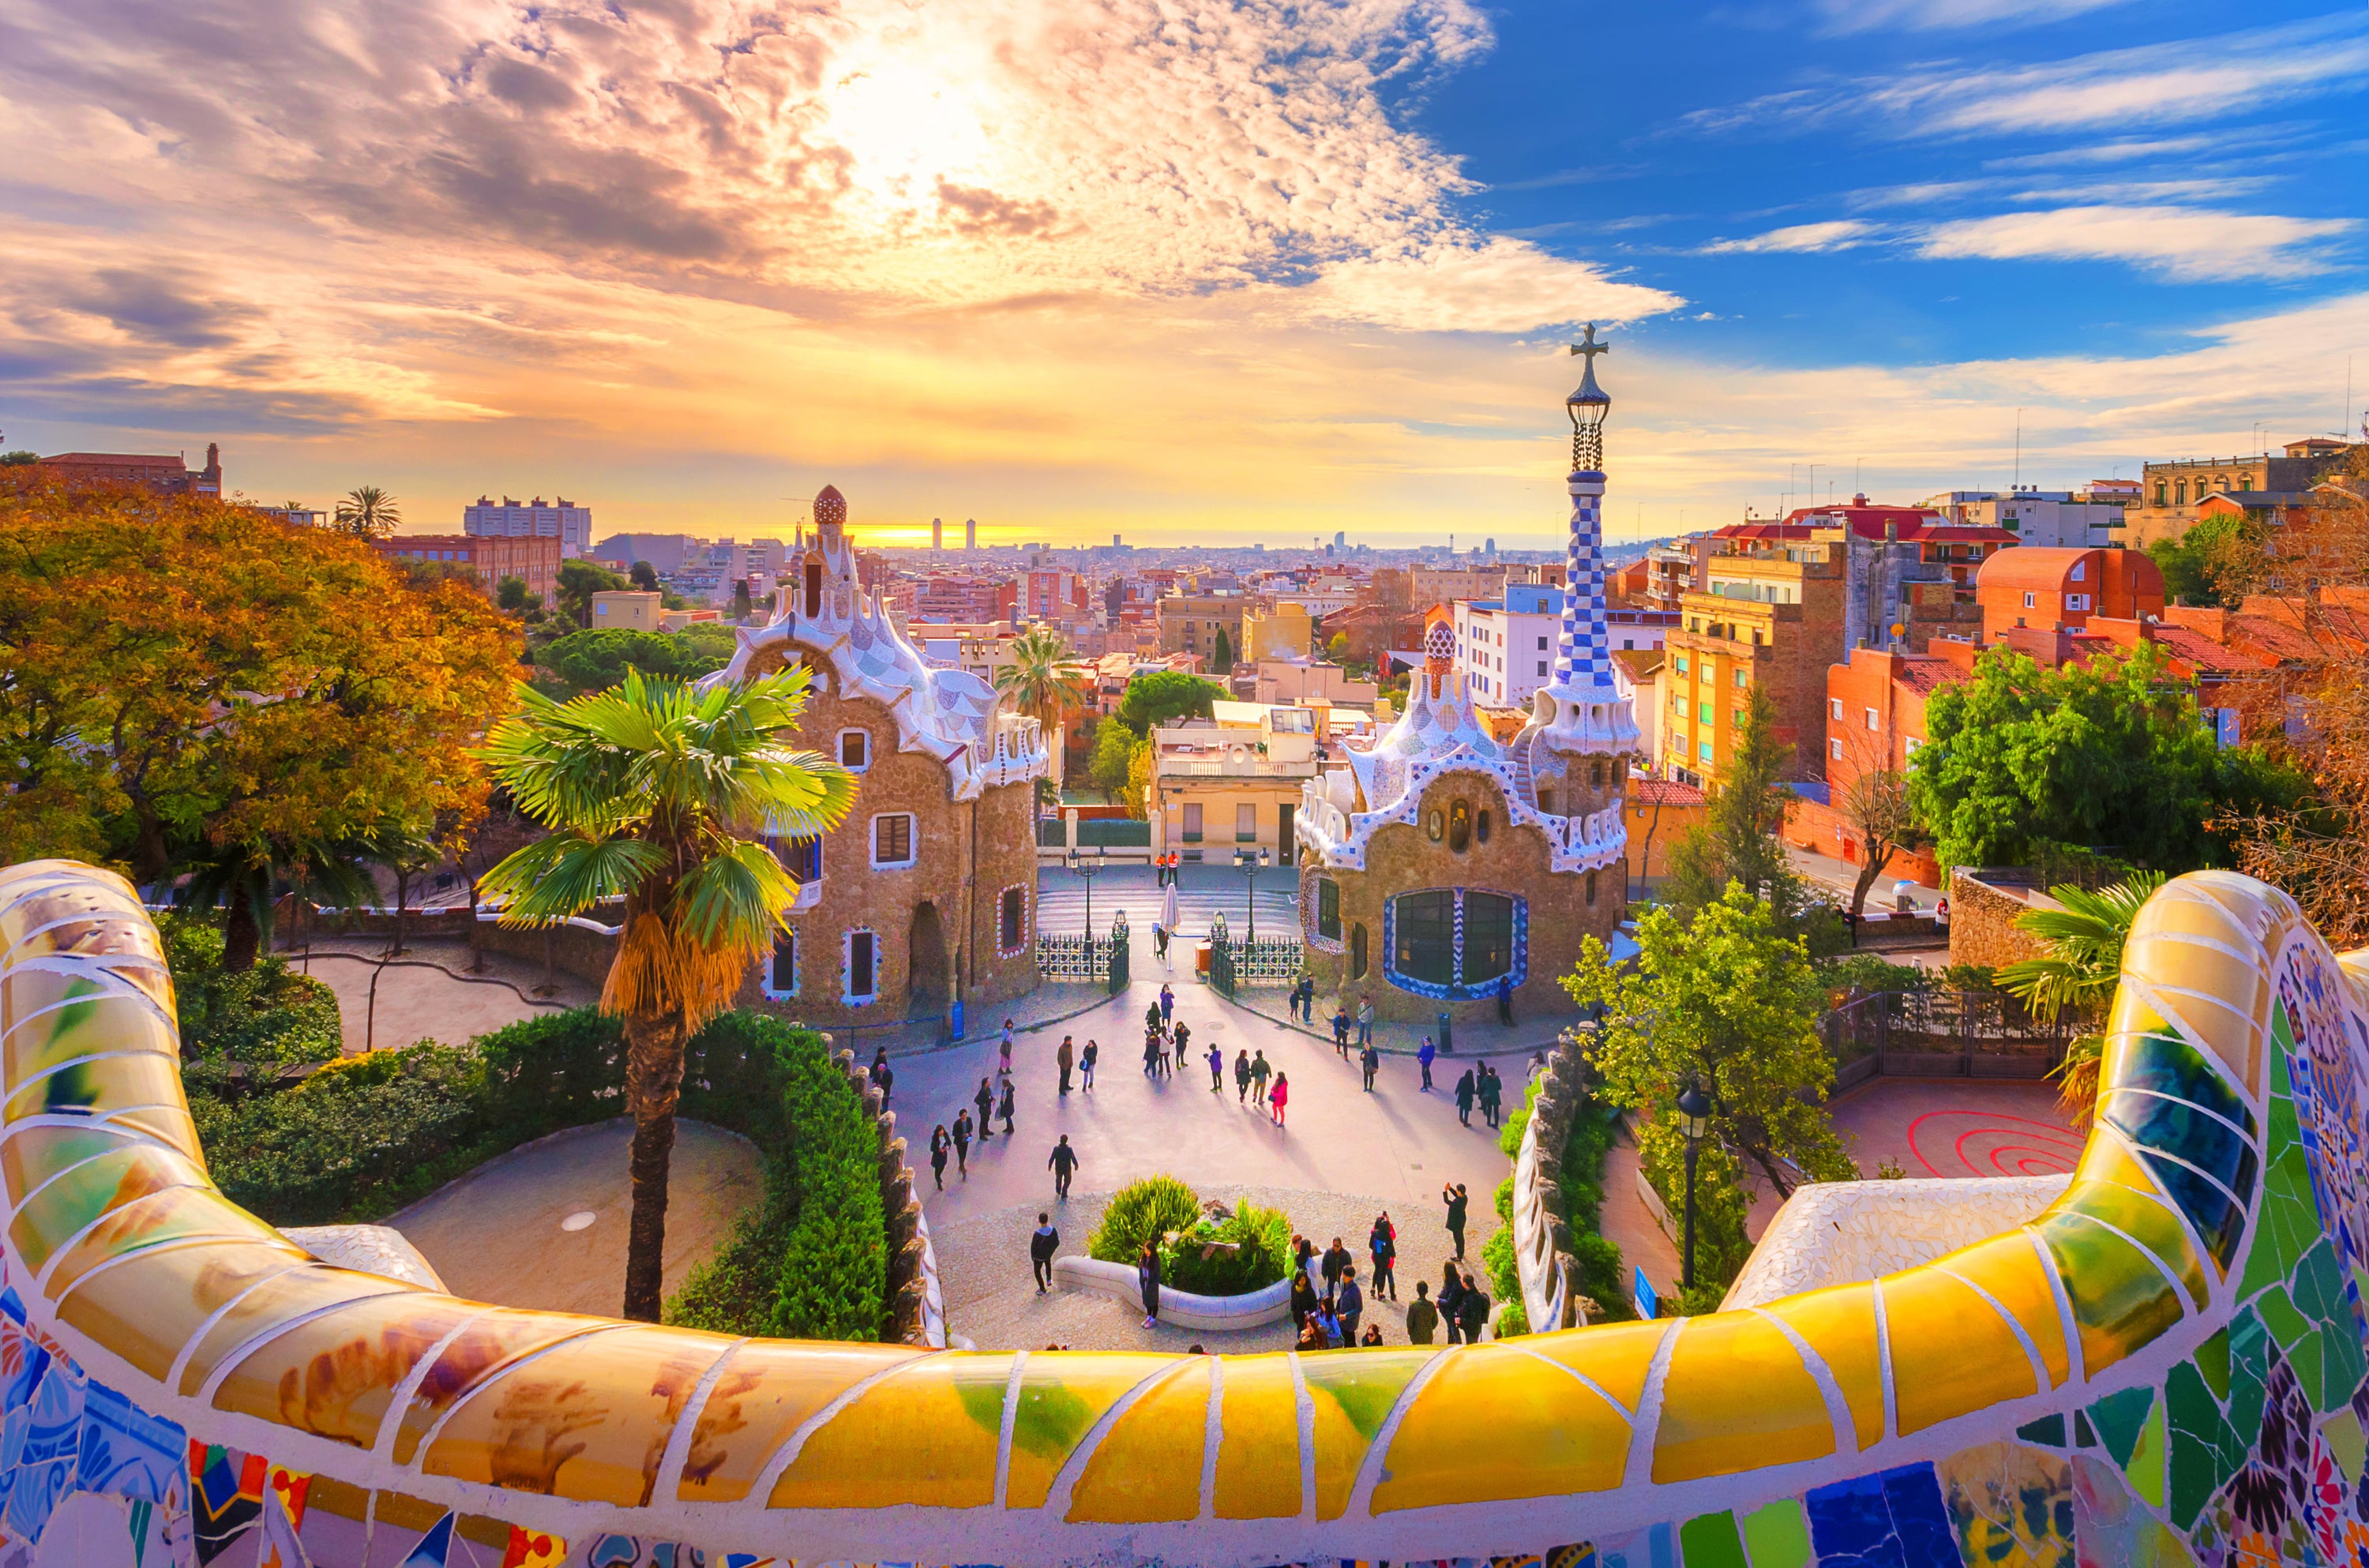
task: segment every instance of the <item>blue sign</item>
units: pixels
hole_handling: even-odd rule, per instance
[[[1657,1316],[1657,1297],[1642,1266],[1635,1268],[1631,1304],[1640,1319],[1652,1320]]]

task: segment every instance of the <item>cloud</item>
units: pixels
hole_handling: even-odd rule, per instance
[[[1507,334],[1585,319],[1626,321],[1675,309],[1684,301],[1665,291],[1615,280],[1597,267],[1557,258],[1525,241],[1498,237],[1477,243],[1450,243],[1413,253],[1333,263],[1320,269],[1313,282],[1290,292],[1292,305],[1311,317],[1375,324],[1416,331],[1456,331]]]
[[[2125,261],[2182,281],[2241,279],[2289,279],[2323,271],[2328,267],[2319,242],[2354,228],[2353,221],[2259,215],[2181,207],[2094,205],[1998,215],[1939,223],[1924,231],[1917,253],[1929,258],[2099,259]]]
[[[2356,87],[2369,78],[2369,17],[2349,11],[2295,24],[2100,52],[2035,64],[1979,67],[1953,62],[1910,68],[1881,80],[1789,89],[1736,105],[1694,111],[1680,122],[1699,133],[1722,134],[1757,127],[1800,132],[1843,124],[1880,127],[1895,136],[2060,132],[2183,122],[2259,111],[2280,101]]]
[[[1849,33],[1881,29],[1934,30],[2037,24],[2054,21],[2122,4],[2125,0],[1814,0],[1814,9],[1823,19],[1825,32]]]
[[[1780,227],[1748,238],[1715,240],[1700,247],[1704,254],[1761,253],[1813,253],[1855,248],[1881,232],[1876,225],[1855,220],[1836,220]]]

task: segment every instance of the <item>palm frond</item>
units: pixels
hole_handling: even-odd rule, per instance
[[[685,876],[676,887],[674,917],[686,934],[705,947],[736,947],[753,956],[769,949],[785,912],[797,895],[798,884],[762,844],[731,839],[716,846],[706,860]]]
[[[594,839],[564,830],[520,848],[480,878],[482,891],[507,900],[501,922],[508,925],[542,925],[566,921],[604,899],[624,896],[668,864],[662,849],[645,841],[618,837]]]

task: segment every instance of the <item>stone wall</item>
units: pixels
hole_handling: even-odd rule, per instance
[[[874,1121],[880,1148],[879,1181],[888,1240],[887,1290],[898,1340],[904,1344],[945,1348],[945,1319],[933,1253],[905,1139],[897,1134],[897,1114],[889,1109],[852,1051],[839,1050],[833,1059],[849,1079]]]
[[[1608,937],[1625,915],[1624,870],[1618,861],[1594,874],[1596,901],[1586,901],[1591,873],[1552,873],[1546,836],[1533,826],[1507,827],[1504,798],[1494,777],[1479,771],[1457,771],[1439,775],[1425,791],[1413,822],[1383,825],[1368,840],[1365,871],[1301,867],[1300,897],[1308,966],[1324,994],[1345,993],[1354,1013],[1358,997],[1370,994],[1379,1018],[1423,1024],[1444,1011],[1459,1023],[1495,1020],[1494,996],[1450,1001],[1403,990],[1388,979],[1383,947],[1386,901],[1403,892],[1455,887],[1512,894],[1528,903],[1528,977],[1513,992],[1516,1017],[1573,1013],[1575,1006],[1558,982],[1575,962],[1585,936]],[[1490,816],[1493,826],[1487,843],[1476,832],[1465,853],[1454,853],[1446,839],[1434,843],[1424,826],[1434,807],[1446,811],[1458,797]],[[1337,944],[1312,939],[1318,904],[1317,882],[1327,877],[1339,885],[1343,937]],[[1356,929],[1365,927],[1368,967],[1362,978],[1351,972]]]
[[[1952,871],[1950,887],[1951,913],[1950,955],[1951,963],[1997,967],[2025,958],[2043,956],[2046,949],[2034,936],[2013,928],[2015,919],[2032,909],[2061,909],[2061,905],[2037,889],[1986,881],[1976,870],[1959,866]]]

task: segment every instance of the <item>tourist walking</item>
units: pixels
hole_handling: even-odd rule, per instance
[[[1177,1020],[1173,1026],[1174,1066],[1180,1071],[1187,1060],[1187,1051],[1191,1032],[1189,1025],[1182,1020]]]
[[[1405,1324],[1410,1345],[1432,1345],[1440,1319],[1439,1309],[1430,1300],[1428,1282],[1418,1280],[1415,1286],[1415,1299],[1409,1304],[1405,1316]]]
[[[1275,1070],[1266,1061],[1262,1048],[1255,1052],[1250,1069],[1254,1092],[1259,1094],[1263,1102],[1266,1099],[1269,1080],[1274,1074]]]
[[[1371,1041],[1375,1013],[1375,1010],[1370,993],[1365,993],[1361,997],[1357,1016],[1358,1033],[1357,1043],[1361,1046]]]
[[[1156,1000],[1148,1005],[1145,1019],[1147,1030],[1155,1034],[1164,1034],[1163,1021],[1159,1003]]]
[[[973,1139],[973,1127],[969,1112],[966,1109],[958,1113],[952,1128],[952,1137],[960,1179],[967,1183],[967,1153]]]
[[[1007,1139],[1013,1134],[1015,1095],[1014,1083],[1009,1077],[1003,1082],[998,1107],[998,1114],[1003,1125],[1003,1131]]]
[[[1458,1325],[1467,1344],[1481,1344],[1492,1306],[1491,1298],[1476,1283],[1470,1271],[1461,1274],[1462,1291],[1457,1306]]]
[[[1233,1069],[1238,1095],[1238,1104],[1243,1103],[1246,1099],[1251,1082],[1252,1072],[1249,1052],[1245,1049],[1240,1049]]]
[[[1080,1060],[1082,1089],[1091,1091],[1093,1085],[1095,1067],[1099,1052],[1098,1043],[1090,1037],[1083,1049]]]
[[[1212,1045],[1206,1059],[1211,1076],[1211,1093],[1222,1093],[1225,1062],[1221,1047]]]
[[[1377,1299],[1396,1299],[1394,1267],[1396,1253],[1395,1228],[1384,1210],[1376,1218],[1370,1230],[1368,1242],[1371,1264],[1371,1288]]]
[[[1165,1061],[1165,1046],[1155,1024],[1147,1027],[1142,1053],[1144,1076],[1157,1079]]]
[[[1272,1120],[1279,1128],[1285,1126],[1288,1094],[1288,1074],[1276,1072],[1274,1084],[1267,1096],[1271,1108]]]
[[[1344,1343],[1352,1345],[1355,1341],[1364,1305],[1364,1298],[1356,1280],[1356,1270],[1350,1265],[1344,1271],[1339,1290],[1334,1304],[1334,1309],[1341,1321]]]
[[[1336,1003],[1336,1008],[1331,1022],[1337,1051],[1345,1058],[1349,1033],[1352,1022],[1345,1001]]]
[[[1360,1059],[1363,1074],[1363,1085],[1365,1092],[1370,1093],[1374,1091],[1380,1058],[1379,1047],[1369,1042],[1362,1048]]]
[[[1548,1070],[1549,1065],[1545,1053],[1542,1049],[1534,1052],[1527,1067],[1526,1073],[1526,1083],[1536,1081]]]
[[[1465,1185],[1460,1183],[1443,1186],[1442,1197],[1446,1205],[1446,1227],[1454,1241],[1454,1259],[1460,1264],[1465,1258],[1465,1232],[1468,1221],[1469,1199]]]
[[[1068,1135],[1061,1134],[1048,1157],[1048,1168],[1054,1173],[1057,1200],[1066,1200],[1073,1175],[1080,1164],[1079,1156],[1070,1143]]]
[[[1501,974],[1498,978],[1495,991],[1499,1019],[1502,1025],[1511,1025],[1514,1021],[1512,1007],[1512,987],[1509,974]]]
[[[880,1090],[883,1106],[887,1104],[893,1089],[894,1076],[885,1046],[876,1048],[875,1058],[868,1070],[867,1077],[872,1085]]]
[[[943,1191],[943,1172],[949,1156],[952,1140],[945,1126],[938,1123],[930,1137],[929,1150],[936,1191]]]
[[[1171,986],[1163,981],[1159,993],[1159,1008],[1162,1024],[1164,1027],[1172,1022],[1174,1003],[1174,994]]]
[[[1169,942],[1169,933],[1156,921],[1152,930],[1153,944],[1156,956],[1164,962],[1167,956]]]
[[[978,1134],[982,1143],[991,1137],[991,1117],[995,1098],[989,1077],[982,1076],[972,1102],[978,1109]]]
[[[1427,1093],[1433,1089],[1432,1068],[1436,1053],[1436,1044],[1432,1036],[1426,1036],[1417,1052],[1417,1059],[1421,1071],[1421,1090]]]
[[[1047,1293],[1052,1278],[1051,1265],[1059,1244],[1059,1234],[1050,1222],[1048,1213],[1040,1210],[1038,1217],[1039,1224],[1030,1239],[1030,1253],[1037,1293]]]
[[[1945,895],[1938,899],[1933,915],[1935,934],[1946,937],[1950,929],[1951,912],[1949,898]]]
[[[1148,1241],[1142,1244],[1137,1263],[1139,1293],[1146,1314],[1142,1327],[1150,1328],[1157,1327],[1161,1280],[1159,1255],[1152,1242]]]
[[[1072,1036],[1065,1035],[1057,1052],[1057,1064],[1059,1071],[1059,1093],[1064,1096],[1070,1092],[1073,1063]]]
[[[999,1073],[1008,1077],[1011,1073],[1014,1035],[1013,1019],[1006,1016],[1001,1027],[999,1049]]]
[[[1503,1081],[1494,1069],[1485,1062],[1480,1068],[1481,1077],[1476,1088],[1486,1125],[1493,1129],[1498,1127],[1503,1096]]]
[[[1460,1124],[1469,1127],[1475,1096],[1475,1082],[1473,1070],[1468,1067],[1459,1080],[1453,1092]]]
[[[1321,1265],[1324,1298],[1328,1302],[1335,1299],[1345,1273],[1351,1266],[1352,1255],[1345,1247],[1341,1237],[1336,1236],[1322,1255]]]
[[[1437,1310],[1444,1331],[1445,1343],[1451,1344],[1462,1343],[1456,1312],[1464,1288],[1461,1273],[1454,1262],[1449,1262],[1444,1267],[1442,1281],[1437,1299]]]

